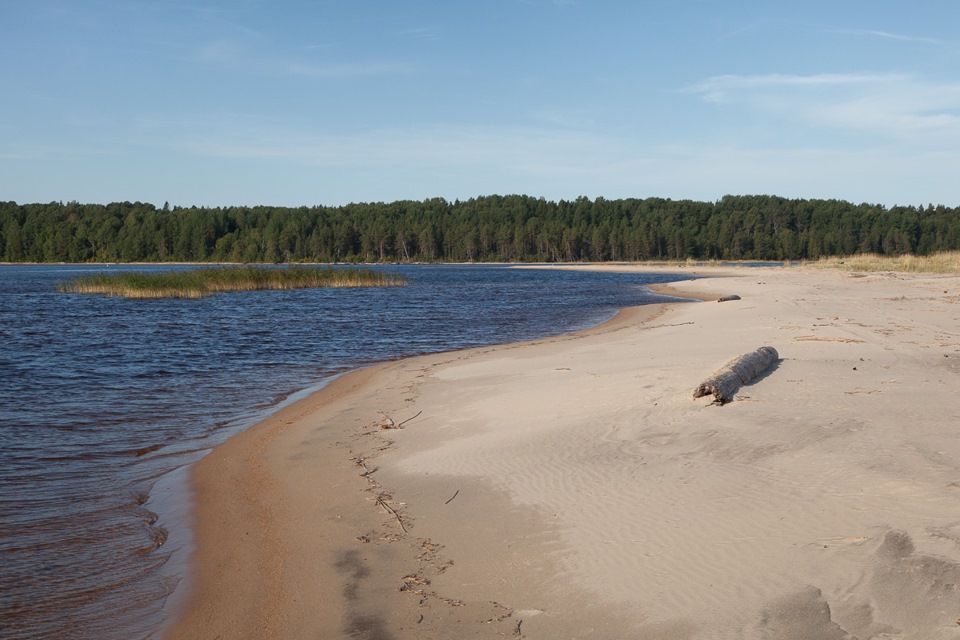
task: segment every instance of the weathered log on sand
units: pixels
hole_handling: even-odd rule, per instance
[[[714,395],[714,402],[723,404],[732,400],[740,387],[756,377],[779,359],[776,349],[770,346],[763,346],[755,351],[733,359],[711,377],[700,384],[694,392],[693,397],[698,398],[710,395]]]
[[[717,302],[721,302],[734,301],[741,300],[741,296],[733,294],[735,295],[729,295],[718,298]]]

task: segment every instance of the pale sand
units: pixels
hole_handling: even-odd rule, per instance
[[[190,607],[166,638],[561,638],[726,639],[960,638],[960,277],[875,274],[767,268],[711,271],[738,276],[676,283],[675,291],[742,296],[740,301],[687,303],[629,311],[599,329],[554,339],[409,359],[354,373],[217,448],[193,471],[198,493],[197,581]],[[691,398],[697,384],[731,358],[767,344],[776,347],[782,360],[723,407]]]

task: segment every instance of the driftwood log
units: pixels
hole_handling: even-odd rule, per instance
[[[733,294],[735,295],[729,295],[718,298],[717,302],[724,302],[741,300],[741,296]]]
[[[692,394],[695,399],[709,395],[714,395],[714,402],[721,404],[731,401],[740,387],[756,377],[770,367],[779,357],[776,349],[770,346],[763,346],[753,352],[739,356],[730,361],[711,377],[701,383]]]

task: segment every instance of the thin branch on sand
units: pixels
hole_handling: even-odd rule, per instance
[[[411,421],[419,416],[424,412],[420,411],[418,413],[411,417],[399,423],[396,428],[402,428],[404,424],[405,424]]]
[[[362,456],[357,456],[353,459],[356,464],[364,469],[364,472],[359,475],[362,477],[368,477],[379,469],[379,467],[369,468],[366,463],[366,459]]]
[[[379,425],[380,429],[402,429],[404,425],[421,415],[422,411],[419,412],[413,416],[403,421],[398,424],[387,414],[379,410],[380,415],[384,418]]]
[[[383,508],[388,512],[394,516],[404,533],[409,533],[400,516],[396,511],[385,502],[383,498],[383,494],[381,494],[376,497],[376,503]]]

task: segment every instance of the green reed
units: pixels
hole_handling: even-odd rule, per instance
[[[402,276],[382,273],[370,269],[291,266],[278,268],[250,267],[223,267],[153,273],[128,272],[104,273],[82,276],[60,284],[57,289],[62,292],[100,294],[130,298],[201,298],[218,292],[331,287],[335,288],[404,286],[408,283]]]

